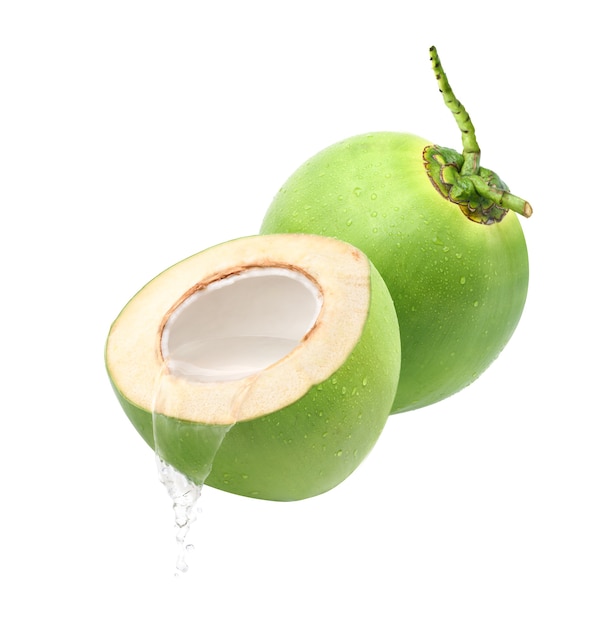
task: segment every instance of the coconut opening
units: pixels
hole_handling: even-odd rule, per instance
[[[281,360],[299,345],[315,324],[322,306],[323,296],[316,284],[302,273],[285,268],[274,267],[270,268],[252,268],[215,281],[195,292],[178,305],[168,318],[161,335],[161,351],[168,368],[173,375],[195,382],[218,382],[241,379],[256,373]]]

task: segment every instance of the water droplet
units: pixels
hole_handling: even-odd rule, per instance
[[[368,384],[368,378],[366,377],[364,377],[362,381],[362,385],[365,386]]]
[[[460,284],[464,285],[466,282],[466,277],[464,276],[463,275],[460,279]]]
[[[370,197],[371,197],[372,200],[376,200],[377,199],[377,195],[376,193],[372,193]]]
[[[336,450],[335,456],[340,457],[342,456],[343,452],[342,450],[338,450],[337,452]]]
[[[353,192],[358,198],[361,195],[362,191],[363,190],[359,187],[355,187],[353,191]]]
[[[373,211],[372,213],[371,211],[371,216],[373,217],[377,217],[378,213],[377,211]]]
[[[473,305],[474,307],[478,307],[479,306],[479,302],[478,301],[474,301]]]

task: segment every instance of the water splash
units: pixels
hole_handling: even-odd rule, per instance
[[[176,577],[187,572],[189,568],[186,558],[187,553],[194,549],[193,544],[188,544],[186,540],[191,527],[196,520],[196,509],[202,490],[202,485],[197,485],[169,464],[156,454],[157,469],[160,481],[165,487],[173,503],[173,508],[175,519],[177,549],[176,570]]]

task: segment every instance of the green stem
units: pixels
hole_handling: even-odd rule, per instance
[[[468,177],[473,184],[478,194],[493,201],[496,204],[508,210],[511,210],[525,217],[530,217],[532,214],[532,208],[528,202],[506,190],[495,188],[490,185],[479,176],[473,175]]]
[[[455,96],[449,84],[448,80],[437,53],[436,49],[433,45],[430,49],[430,56],[437,81],[445,103],[454,116],[462,135],[463,151],[464,163],[461,170],[461,174],[477,174],[480,166],[480,148],[476,139],[475,129],[472,123],[469,115],[462,104]]]
[[[525,217],[531,216],[532,208],[528,202],[512,194],[493,172],[480,167],[480,148],[476,139],[475,129],[469,115],[462,104],[455,96],[439,59],[436,49],[433,45],[430,49],[430,57],[437,82],[445,103],[453,115],[461,132],[463,147],[461,156],[455,152],[435,146],[428,151],[429,174],[435,185],[445,197],[457,198],[457,203],[463,206],[469,202],[471,207],[477,206],[479,201],[483,204],[492,203],[507,210],[511,210]],[[498,220],[489,210],[487,223]],[[434,159],[438,165],[430,163]],[[449,172],[449,179],[444,175]],[[437,155],[441,155],[437,162]]]

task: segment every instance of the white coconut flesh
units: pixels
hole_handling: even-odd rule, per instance
[[[266,267],[246,270],[211,283],[205,288],[197,291],[183,301],[170,315],[162,332],[161,351],[169,371],[174,375],[201,382],[217,382],[241,379],[257,373],[283,358],[299,345],[315,324],[322,305],[322,296],[316,284],[300,272],[278,267]]]
[[[105,356],[109,373],[116,387],[129,402],[149,412],[155,411],[171,417],[211,424],[229,424],[269,414],[297,401],[313,386],[327,380],[346,360],[357,344],[367,319],[370,301],[370,265],[366,257],[355,248],[341,241],[312,235],[287,234],[247,237],[216,246],[178,263],[152,280],[128,303],[112,326]]]

